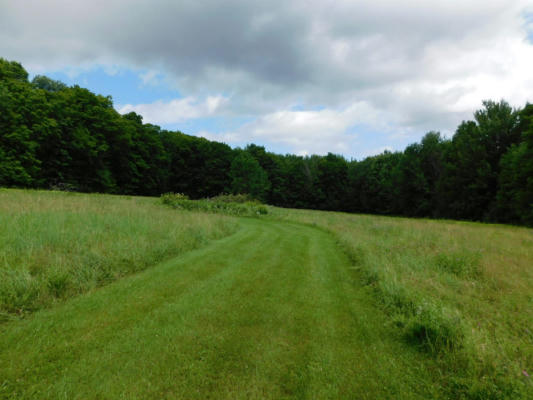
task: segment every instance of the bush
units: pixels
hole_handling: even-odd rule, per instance
[[[161,196],[161,200],[163,204],[168,205],[176,209],[223,214],[235,216],[256,216],[268,214],[268,210],[266,206],[257,201],[250,201],[248,195],[221,195],[210,199],[190,200],[187,196],[180,194],[167,193]]]
[[[247,202],[255,203],[261,203],[254,199],[248,194],[224,194],[224,193],[217,196],[210,198],[211,201],[221,202],[228,203],[249,203]]]
[[[161,196],[161,200],[163,204],[172,205],[176,202],[180,201],[189,200],[189,198],[187,195],[179,193],[166,193],[168,194],[164,194]]]

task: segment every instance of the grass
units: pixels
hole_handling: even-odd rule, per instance
[[[10,190],[0,192],[1,286],[4,305],[24,300],[31,315],[0,324],[0,398],[13,399],[116,399],[273,398],[360,399],[532,399],[533,339],[533,231],[525,228],[446,221],[436,221],[269,208],[267,215],[251,218],[228,217],[220,212],[236,213],[233,209],[213,208],[213,203],[246,204],[247,199],[229,196],[192,203],[197,211],[210,204],[205,213],[185,211],[186,207],[164,207],[160,199]],[[4,307],[5,320],[21,312],[16,308]],[[66,285],[57,271],[68,271]],[[41,289],[35,297],[32,284]]]
[[[280,223],[263,219],[245,219],[236,234],[161,264],[18,322],[3,325],[0,337],[0,397],[23,399],[117,399],[286,399],[309,398],[324,399],[361,398],[422,399],[439,397],[443,382],[434,379],[435,363],[430,357],[411,348],[388,329],[386,316],[375,307],[373,300],[353,275],[348,258],[338,251],[335,241],[325,232],[297,224]]]
[[[357,269],[363,282],[374,291],[376,298],[409,343],[434,355],[448,372],[451,397],[484,398],[532,398],[533,386],[529,375],[533,368],[533,230],[517,227],[450,221],[440,221],[296,210],[271,209],[278,219],[300,222],[332,232]]]
[[[0,321],[22,315],[100,286],[184,252],[205,245],[211,240],[225,236],[237,230],[238,224],[235,219],[218,215],[212,216],[196,213],[178,213],[160,206],[157,199],[149,198],[96,195],[85,195],[72,193],[36,191],[0,190]]]

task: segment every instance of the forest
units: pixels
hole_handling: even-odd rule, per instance
[[[29,82],[29,74],[20,63],[0,58],[0,187],[39,188],[74,191],[153,196],[171,192],[184,194],[193,199],[212,197],[222,193],[246,193],[268,204],[285,207],[418,217],[446,218],[518,224],[533,226],[533,103],[516,110],[505,101],[486,100],[470,121],[462,121],[451,138],[444,137],[437,131],[428,132],[419,143],[413,143],[400,152],[387,152],[360,160],[348,160],[337,154],[304,156],[275,154],[258,145],[250,144],[243,149],[143,123],[142,116],[132,112],[121,116],[114,108],[111,97],[99,95],[76,85],[72,87],[38,74]]]

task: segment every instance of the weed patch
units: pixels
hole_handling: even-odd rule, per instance
[[[247,196],[241,195],[222,195],[209,199],[191,200],[186,196],[182,194],[169,193],[161,196],[161,202],[174,208],[183,210],[222,214],[234,216],[259,216],[268,214],[268,209],[262,204],[256,201],[251,201]]]

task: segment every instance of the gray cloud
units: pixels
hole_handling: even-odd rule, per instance
[[[383,1],[254,1],[248,0],[108,1],[26,0],[0,3],[0,53],[5,57],[18,60],[37,71],[92,64],[117,64],[163,72],[187,96],[194,98],[222,95],[230,99],[223,109],[226,114],[256,116],[255,132],[277,112],[289,112],[294,105],[310,109],[319,105],[333,111],[322,115],[334,118],[355,104],[364,103],[399,131],[414,137],[430,129],[451,130],[462,118],[467,118],[484,97],[503,97],[518,105],[528,100],[533,92],[533,79],[530,73],[533,62],[533,46],[528,42],[527,1]],[[361,115],[353,114],[354,121],[344,121],[345,126],[357,124]],[[298,133],[297,151],[304,149],[302,134]],[[343,133],[336,131],[335,140]]]

